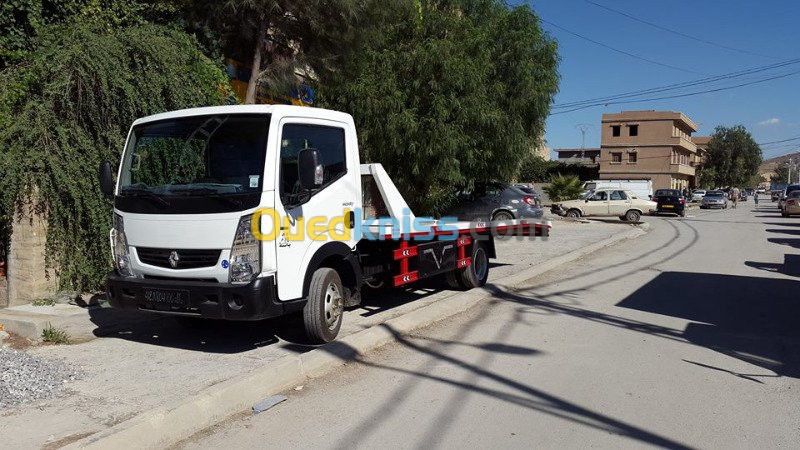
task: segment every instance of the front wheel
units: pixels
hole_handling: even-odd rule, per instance
[[[572,209],[568,211],[567,210],[566,217],[576,219],[581,217],[581,214],[579,210],[575,209]]]
[[[320,268],[313,273],[308,295],[303,311],[304,324],[306,333],[310,341],[320,344],[334,341],[341,327],[344,308],[344,289],[340,278],[337,272],[330,268]]]
[[[789,217],[789,214],[782,212],[781,215],[782,217],[787,218]]]
[[[627,211],[624,217],[625,217],[625,221],[630,222],[639,222],[641,215],[639,211],[634,210],[631,210]]]

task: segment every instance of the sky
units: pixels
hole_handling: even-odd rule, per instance
[[[542,26],[559,44],[561,84],[554,103],[559,104],[681,83],[778,63],[800,58],[800,0],[528,0],[529,4],[543,20]],[[759,143],[800,137],[800,72],[782,78],[729,90],[677,98],[625,104],[604,105],[550,116],[547,121],[546,140],[550,148],[576,148],[581,146],[580,124],[586,124],[586,147],[600,147],[600,116],[605,112],[648,109],[682,111],[700,126],[696,135],[710,135],[716,125],[744,125]],[[657,95],[679,94],[746,83],[800,71],[799,62],[779,68]],[[762,146],[765,159],[800,150],[800,140]],[[589,3],[590,1],[621,11],[631,16],[717,45],[702,42],[662,30]],[[619,53],[575,36],[557,27],[563,28],[605,45],[652,61],[645,61]],[[518,5],[525,0],[509,2]]]

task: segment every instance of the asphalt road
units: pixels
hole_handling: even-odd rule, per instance
[[[568,447],[637,448],[644,446],[720,448],[792,448],[800,442],[800,326],[800,249],[800,218],[781,219],[773,203],[764,200],[756,211],[751,200],[730,211],[693,211],[688,218],[647,218],[654,226],[647,236],[603,250],[580,262],[531,280],[525,288],[513,291],[497,286],[494,298],[482,306],[388,346],[321,379],[309,381],[301,390],[288,391],[289,400],[258,416],[238,417],[196,436],[180,446],[191,448],[428,448]]]

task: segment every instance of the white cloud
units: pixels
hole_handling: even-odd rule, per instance
[[[757,124],[760,126],[767,126],[776,125],[780,123],[780,119],[775,117],[762,121]]]

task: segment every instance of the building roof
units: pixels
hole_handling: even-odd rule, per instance
[[[578,148],[562,148],[560,149],[555,149],[554,151],[558,153],[563,152],[598,152],[602,149],[598,148],[582,148],[584,149]]]
[[[706,145],[710,142],[711,136],[692,136],[691,139],[696,145]]]
[[[607,113],[602,115],[602,123],[611,122],[642,121],[676,120],[681,121],[693,131],[697,131],[698,125],[687,116],[681,112],[669,111],[643,110],[635,111],[623,111],[619,113]]]

